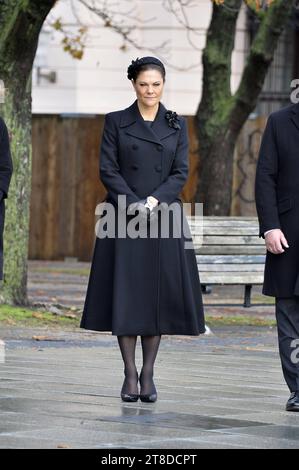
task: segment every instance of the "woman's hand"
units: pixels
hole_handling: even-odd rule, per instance
[[[127,211],[128,215],[135,215],[136,211],[138,211],[142,218],[142,220],[147,221],[152,221],[157,219],[157,213],[158,212],[154,211],[155,207],[159,204],[159,200],[152,196],[147,197],[136,202],[130,204]]]
[[[136,202],[130,204],[127,211],[128,215],[132,215],[135,216],[136,212],[137,211],[138,211],[138,215],[140,215],[142,219],[142,220],[146,221],[148,218],[148,214],[150,213],[150,209],[149,208],[145,206],[146,200],[147,199],[143,199]]]
[[[159,204],[159,200],[156,198],[152,196],[148,196],[146,200],[145,206],[149,208],[148,220],[152,222],[153,221],[157,219],[158,215],[156,210],[154,210],[157,206]]]
[[[159,200],[152,196],[148,196],[146,199],[146,204],[145,202],[146,207],[148,207],[152,213],[152,211],[159,203]]]

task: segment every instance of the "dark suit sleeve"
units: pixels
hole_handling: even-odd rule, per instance
[[[277,192],[276,192],[278,172],[278,153],[275,129],[272,115],[270,115],[262,138],[257,165],[255,184],[255,192],[256,206],[259,222],[259,237],[264,238],[264,232],[274,228],[281,229],[277,207]]]
[[[13,168],[12,160],[10,150],[9,137],[7,128],[3,120],[1,118],[0,123],[0,188],[3,192],[3,198],[7,198],[8,192],[9,187],[12,174]]]
[[[175,155],[170,174],[167,178],[151,195],[158,199],[160,203],[165,202],[170,205],[180,193],[187,179],[188,175],[189,166],[188,157],[188,150],[189,146],[186,119],[181,116],[181,127],[179,139]]]
[[[126,195],[125,207],[121,202],[119,206],[123,209],[126,209],[130,203],[139,201],[139,199],[135,193],[131,189],[121,174],[118,159],[118,139],[117,126],[109,113],[105,116],[105,120],[100,153],[100,176],[101,180],[105,186],[114,202],[118,203],[118,195]]]

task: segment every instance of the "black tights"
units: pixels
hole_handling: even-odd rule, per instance
[[[155,386],[153,381],[154,365],[161,339],[161,335],[157,336],[141,336],[142,351],[143,357],[143,364],[140,376],[140,383],[141,387],[140,394],[150,394],[155,392]],[[137,338],[137,336],[117,336],[124,364],[124,370],[125,378],[122,389],[122,393],[137,394],[138,392],[138,374],[135,362],[135,353]]]

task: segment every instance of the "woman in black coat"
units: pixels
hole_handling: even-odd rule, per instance
[[[125,377],[121,393],[122,401],[136,401],[139,396],[142,401],[153,402],[158,398],[153,378],[154,364],[162,334],[175,335],[198,335],[205,332],[204,317],[200,282],[192,239],[179,195],[188,177],[188,139],[186,119],[167,109],[160,101],[165,83],[165,67],[159,59],[147,56],[133,61],[128,68],[127,75],[133,85],[137,98],[128,108],[106,114],[100,154],[100,177],[108,191],[104,205],[108,219],[101,214],[97,228],[97,234],[86,298],[80,328],[101,331],[110,331],[117,336],[124,364]],[[135,361],[135,348],[138,334],[142,339],[143,364],[139,379]],[[134,228],[138,227],[140,236],[122,236],[118,230],[123,222],[129,233],[135,218]],[[169,236],[163,235],[162,226],[168,206],[174,210],[169,210]],[[116,234],[104,237],[105,229],[112,220]],[[157,229],[156,236],[151,236],[146,230]],[[181,236],[175,235],[175,229],[182,228]],[[141,386],[140,396],[138,392],[138,378]],[[189,248],[185,249],[185,242],[189,242]]]

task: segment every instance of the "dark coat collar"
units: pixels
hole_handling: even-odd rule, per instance
[[[168,136],[178,131],[176,129],[169,127],[167,119],[165,118],[165,114],[167,110],[163,104],[159,101],[159,108],[155,118],[154,122],[150,128],[146,123],[145,123],[141,114],[138,107],[137,98],[132,105],[122,111],[120,122],[120,127],[126,128],[125,132],[128,134],[141,139],[150,141],[158,143],[162,143],[160,141]]]
[[[299,103],[296,104],[292,106],[291,107],[291,118],[293,122],[299,130]]]

